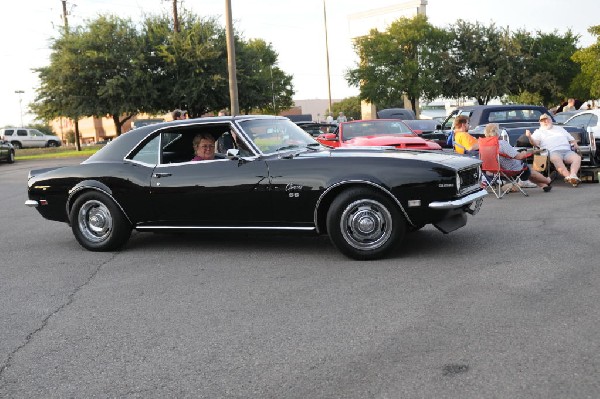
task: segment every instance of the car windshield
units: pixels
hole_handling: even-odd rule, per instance
[[[420,130],[435,130],[435,128],[437,124],[437,122],[429,120],[404,120],[403,122],[413,129]]]
[[[375,121],[368,121],[352,122],[343,124],[342,131],[344,141],[359,137],[378,135],[391,135],[412,136],[416,136],[405,124],[399,121],[373,120]]]
[[[309,134],[294,123],[287,119],[253,119],[239,122],[244,131],[245,131],[262,153],[270,153],[297,148],[306,148],[310,146],[317,146],[320,144],[312,138]]]

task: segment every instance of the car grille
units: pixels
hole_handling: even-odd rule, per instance
[[[459,181],[460,182],[458,195],[461,195],[472,191],[480,187],[481,172],[479,164],[468,168],[462,169],[457,172]]]

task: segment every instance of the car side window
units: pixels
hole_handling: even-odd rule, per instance
[[[586,127],[589,125],[590,121],[590,114],[581,114],[583,115],[578,115],[571,118],[567,124],[566,122],[567,125],[572,126],[581,126]]]
[[[44,136],[43,135],[42,133],[36,130],[32,130],[30,131],[31,135],[31,136],[40,137]]]
[[[7,136],[12,136],[14,132],[14,130],[10,129],[8,129],[4,131],[4,135]]]
[[[158,163],[159,145],[161,136],[157,135],[140,148],[137,152],[132,158],[132,160],[138,162],[152,165],[156,165]]]
[[[23,129],[19,129],[18,131],[17,129],[17,136],[27,136],[27,131]]]

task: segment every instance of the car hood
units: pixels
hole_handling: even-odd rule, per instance
[[[326,150],[317,151],[313,152],[309,151],[295,155],[300,158],[318,158],[322,157],[343,158],[362,158],[366,157],[381,158],[389,158],[401,160],[407,160],[424,162],[447,166],[455,169],[459,169],[473,165],[474,162],[481,162],[476,158],[463,155],[458,155],[451,151],[409,150],[403,150],[387,147],[351,147],[330,148]]]
[[[403,136],[393,135],[373,135],[369,136],[364,136],[351,139],[343,142],[340,146],[392,146],[397,148],[410,149],[440,149],[438,144],[428,141],[420,137]]]

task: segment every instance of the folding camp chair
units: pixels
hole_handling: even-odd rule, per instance
[[[515,188],[527,197],[528,195],[518,183],[522,174],[528,169],[524,164],[522,169],[517,171],[502,169],[500,165],[500,157],[503,156],[500,152],[499,142],[497,136],[492,137],[484,137],[478,139],[479,147],[479,156],[482,163],[482,168],[484,182],[493,192],[498,199],[502,198],[506,194]]]

